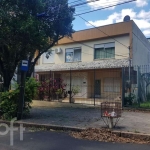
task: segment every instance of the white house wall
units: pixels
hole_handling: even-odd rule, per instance
[[[72,72],[72,81],[71,88],[76,87],[74,88],[78,87],[79,89],[79,93],[74,97],[79,98],[87,98],[88,92],[88,73],[86,72]],[[61,75],[61,79],[62,78],[64,83],[67,84],[66,89],[66,91],[70,91],[70,73],[62,73]]]
[[[133,25],[132,42],[133,46],[132,49],[133,57],[132,61],[133,65],[149,65],[150,63],[150,42],[146,39],[144,35],[141,31],[134,22]]]
[[[125,35],[123,36],[115,37],[115,40],[114,40],[110,38],[101,40],[96,40],[92,41],[80,42],[86,44],[84,45],[77,43],[75,43],[63,45],[56,46],[51,49],[54,50],[57,48],[61,48],[62,49],[62,53],[58,54],[55,54],[54,61],[55,64],[61,64],[66,63],[65,60],[65,50],[66,48],[70,48],[81,47],[81,62],[87,62],[96,61],[95,59],[94,61],[94,45],[96,44],[100,44],[112,42],[115,42],[115,59],[121,59],[128,58],[129,56],[129,50],[124,46],[119,43],[122,43],[127,46],[129,46],[129,35]],[[38,65],[50,65],[53,63],[43,63],[43,56],[41,56],[40,60],[40,64]],[[87,45],[89,46],[84,46]],[[91,48],[92,46],[93,48]]]

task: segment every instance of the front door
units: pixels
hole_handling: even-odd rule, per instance
[[[95,97],[100,97],[101,93],[101,80],[95,80],[95,90],[94,94],[95,92]]]

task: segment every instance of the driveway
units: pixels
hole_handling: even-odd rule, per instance
[[[98,107],[82,106],[84,105],[67,104],[44,102],[46,104],[40,106],[36,104],[33,104],[31,111],[30,117],[21,121],[26,122],[41,124],[47,124],[65,126],[78,127],[87,128],[92,127],[97,128],[104,127],[105,125],[103,119],[101,119],[101,115],[100,108]],[[116,127],[116,130],[121,130],[130,132],[134,132],[149,133],[150,135],[150,113],[137,112],[133,112],[123,111],[122,116],[119,121]]]

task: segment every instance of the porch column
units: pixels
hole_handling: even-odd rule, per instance
[[[71,67],[70,69],[70,93],[69,102],[71,103],[72,92],[71,88],[72,80]]]
[[[94,69],[94,107],[95,105],[95,67]]]

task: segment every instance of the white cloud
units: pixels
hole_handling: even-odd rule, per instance
[[[131,20],[134,20],[138,27],[142,30],[145,35],[145,36],[149,36],[150,32],[150,11],[145,12],[147,11],[142,10],[138,13],[136,12],[132,9],[124,9],[118,13],[116,12],[107,17],[108,18],[104,20],[88,21],[95,26],[101,26],[110,24],[120,22],[122,22],[125,16],[128,15],[131,17]],[[87,23],[85,24],[90,27],[91,25]]]
[[[139,7],[143,7],[149,4],[148,3],[147,1],[149,0],[137,0],[136,2],[136,6]]]
[[[148,20],[138,19],[134,19],[134,21],[138,26],[141,30],[144,29],[150,29],[150,22],[146,21]]]
[[[150,19],[150,11],[146,12],[145,10],[141,10],[137,17],[140,18],[146,19]]]
[[[145,30],[142,32],[146,35],[144,36],[150,37],[150,29],[149,30]]]

